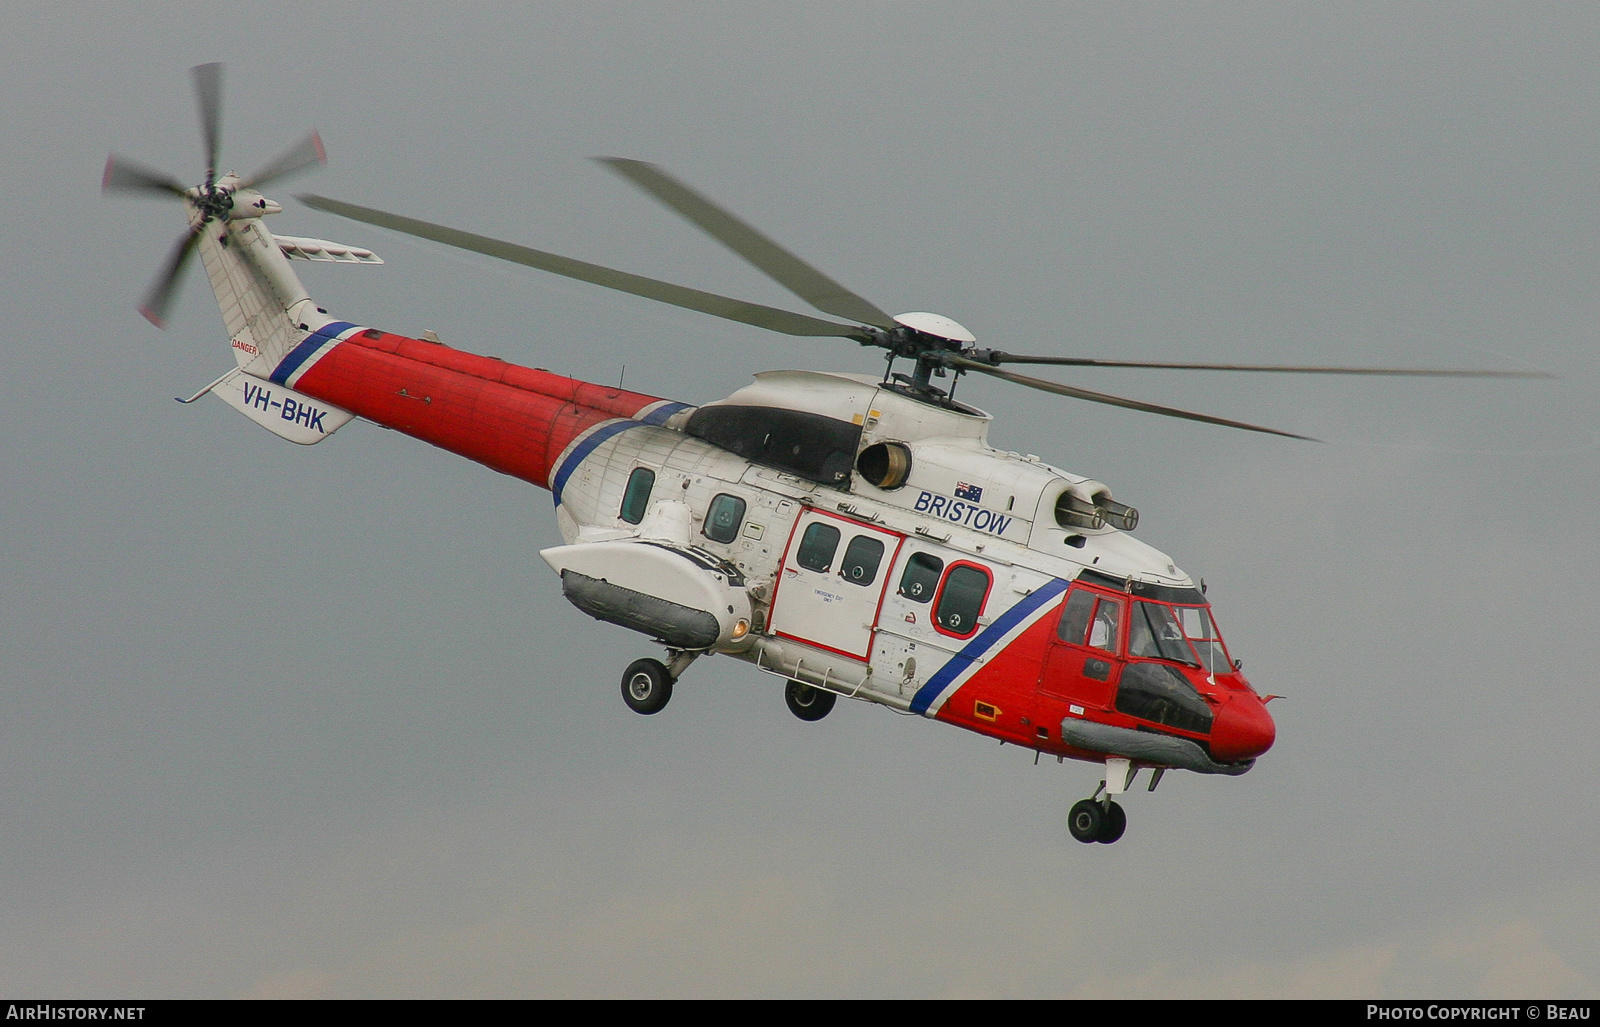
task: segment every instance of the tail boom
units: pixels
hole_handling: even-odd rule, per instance
[[[661,424],[687,406],[643,394],[615,389],[452,349],[446,346],[337,322],[297,347],[271,375],[272,380],[336,407],[557,493],[565,475],[593,446],[590,441],[638,424]],[[284,369],[302,348],[310,349],[299,364]]]
[[[289,263],[291,249],[332,245],[318,240],[292,240],[289,248],[264,228],[262,217],[281,208],[262,197],[235,209],[225,222],[207,221],[198,206],[190,212],[200,252],[226,324],[240,375],[217,383],[215,393],[273,433],[302,444],[313,444],[353,417],[359,416],[553,491],[558,504],[565,477],[600,442],[635,424],[661,424],[685,406],[642,394],[610,388],[334,319],[317,306]],[[257,195],[241,189],[235,199]]]

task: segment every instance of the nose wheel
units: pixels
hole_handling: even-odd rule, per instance
[[[1069,831],[1075,839],[1085,843],[1113,843],[1123,835],[1127,824],[1126,813],[1119,804],[1107,798],[1103,800],[1097,799],[1084,799],[1075,804],[1069,813],[1068,822]]]
[[[1080,842],[1110,844],[1121,838],[1127,826],[1126,812],[1111,796],[1123,794],[1132,781],[1134,770],[1130,759],[1114,757],[1106,760],[1106,776],[1093,796],[1079,801],[1071,808],[1068,818],[1069,833]],[[1159,773],[1152,782],[1151,790],[1159,779]]]

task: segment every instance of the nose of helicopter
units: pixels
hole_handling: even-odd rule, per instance
[[[1255,695],[1236,695],[1218,710],[1214,719],[1211,736],[1211,751],[1213,758],[1223,762],[1237,762],[1259,756],[1271,747],[1275,739],[1275,724],[1265,705]]]

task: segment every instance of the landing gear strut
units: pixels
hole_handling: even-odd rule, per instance
[[[785,699],[789,709],[799,719],[810,722],[821,720],[832,710],[836,701],[835,693],[821,689],[797,681],[789,681],[785,688]]]

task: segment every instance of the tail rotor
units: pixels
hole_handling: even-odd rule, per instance
[[[170,307],[205,226],[213,222],[226,223],[232,215],[235,192],[259,187],[327,161],[321,138],[314,130],[248,179],[217,175],[220,146],[223,64],[213,63],[195,67],[192,72],[206,161],[206,177],[202,184],[187,188],[176,178],[115,154],[109,156],[102,177],[102,192],[174,198],[186,203],[191,228],[177,240],[164,265],[139,305],[139,312],[154,325],[164,328]]]

